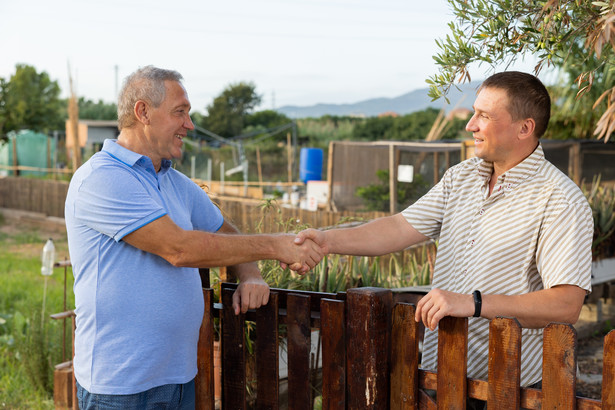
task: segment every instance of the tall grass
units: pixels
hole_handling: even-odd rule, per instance
[[[259,267],[265,281],[272,287],[286,289],[306,290],[320,292],[338,292],[345,291],[350,288],[368,286],[372,287],[395,288],[426,285],[431,282],[437,244],[426,242],[407,250],[379,257],[370,257],[335,255],[328,255],[306,275],[299,275],[287,269],[282,269],[277,261],[259,261]],[[261,232],[264,220],[271,218],[279,225],[281,232],[299,232],[308,226],[295,219],[282,220],[280,207],[274,199],[264,200],[260,208],[261,214],[255,225],[257,232]],[[340,224],[346,224],[353,221],[345,219]]]
[[[62,362],[62,322],[50,320],[49,315],[63,310],[64,280],[63,270],[57,269],[48,280],[47,293],[47,306],[43,318],[42,313],[44,278],[41,274],[40,254],[46,238],[35,230],[21,230],[17,232],[0,231],[0,408],[21,409],[53,409],[53,375],[54,365]],[[72,274],[68,274],[69,299],[68,307],[74,306],[72,295]],[[65,236],[61,238],[55,238],[62,249],[66,240]],[[66,349],[70,352],[70,337],[68,337]],[[5,222],[0,219],[0,227]]]

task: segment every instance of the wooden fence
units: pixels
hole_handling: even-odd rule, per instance
[[[250,233],[268,233],[283,232],[290,226],[329,227],[348,220],[370,220],[388,214],[383,212],[337,212],[321,210],[314,212],[303,209],[287,207],[277,202],[273,202],[271,206],[263,208],[266,202],[262,200],[253,200],[236,197],[226,197],[210,193],[211,198],[221,209],[223,214],[243,232]],[[64,218],[64,205],[68,188],[68,182],[17,177],[0,178],[0,208],[8,208],[40,213],[54,217]]]
[[[406,303],[394,303],[391,290],[376,288],[350,289],[347,293],[329,294],[272,289],[270,300],[266,306],[236,317],[231,308],[234,285],[224,284],[220,294],[221,303],[213,303],[213,289],[204,289],[206,308],[199,341],[197,388],[197,409],[214,409],[214,341],[216,334],[214,318],[219,317],[219,336],[221,340],[222,386],[222,409],[247,409],[245,320],[256,321],[256,392],[255,409],[280,409],[279,361],[280,325],[285,325],[288,350],[288,409],[311,409],[315,379],[310,369],[311,329],[319,328],[322,345],[322,409],[463,409],[468,397],[487,401],[491,409],[615,409],[615,331],[605,337],[602,401],[576,396],[576,332],[571,325],[552,323],[544,330],[543,373],[543,389],[520,388],[520,360],[521,328],[516,319],[496,318],[490,324],[488,381],[467,378],[467,318],[444,318],[441,322],[438,349],[439,372],[419,369],[419,326],[414,320],[414,306]],[[435,390],[437,399],[433,399],[425,390]]]

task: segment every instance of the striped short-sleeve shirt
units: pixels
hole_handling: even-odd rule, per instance
[[[449,169],[440,182],[418,201],[403,211],[404,218],[418,231],[433,239],[438,239],[438,247],[432,287],[465,294],[478,290],[486,294],[518,295],[566,284],[575,285],[591,292],[591,246],[593,235],[593,222],[592,213],[586,198],[576,184],[544,158],[543,148],[539,145],[535,151],[522,162],[499,177],[490,196],[488,186],[494,165],[478,158],[471,158]],[[486,379],[488,374],[488,320],[483,318],[469,318],[468,377]],[[527,386],[540,380],[542,376],[542,329],[522,329],[521,385]],[[437,331],[427,329],[424,338],[422,368],[437,369]]]

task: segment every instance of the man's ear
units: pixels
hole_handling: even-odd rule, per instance
[[[147,103],[141,100],[139,100],[135,103],[134,110],[135,119],[145,125],[149,125],[150,120],[150,116],[149,107]]]
[[[534,134],[536,123],[535,125],[535,120],[532,118],[528,118],[523,120],[522,120],[520,129],[519,130],[518,135],[519,139],[526,139],[533,136]]]

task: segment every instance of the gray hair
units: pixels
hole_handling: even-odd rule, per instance
[[[183,78],[179,72],[172,70],[162,69],[149,65],[139,69],[125,78],[121,89],[119,93],[117,110],[118,118],[118,126],[119,130],[130,127],[137,121],[134,115],[134,107],[137,101],[141,100],[155,107],[159,107],[166,95],[166,91],[164,82],[169,80],[180,82]]]

